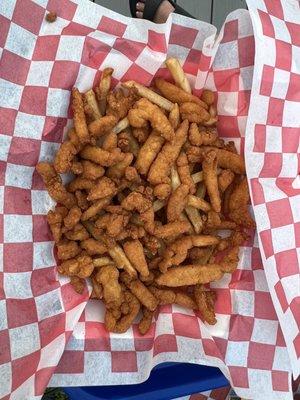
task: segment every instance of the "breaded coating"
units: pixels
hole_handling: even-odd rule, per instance
[[[117,120],[114,116],[110,115],[111,116],[105,116],[95,120],[88,125],[88,129],[90,133],[91,137],[98,138],[104,135],[113,129],[117,122]]]
[[[107,176],[113,179],[118,179],[124,176],[127,167],[130,166],[133,160],[133,154],[131,153],[124,153],[123,152],[124,156],[123,160],[108,168],[107,172]]]
[[[168,141],[172,141],[174,138],[174,130],[168,119],[157,105],[153,104],[148,99],[142,98],[135,104],[134,108],[129,111],[128,116],[129,121],[131,126],[138,128],[142,128],[146,126],[148,121],[149,121],[153,129],[166,139]]]
[[[76,200],[73,194],[69,193],[63,185],[61,178],[57,173],[54,168],[52,164],[44,162],[41,162],[37,164],[36,168],[38,172],[41,176],[43,180],[50,197],[58,203],[63,204],[69,209],[76,204]]]
[[[200,210],[207,212],[211,210],[211,205],[206,201],[204,199],[193,195],[189,195],[188,198],[188,205]]]
[[[104,137],[102,145],[103,150],[110,151],[111,151],[117,147],[118,145],[118,135],[114,132],[112,131],[108,133]]]
[[[59,242],[60,239],[62,235],[62,231],[61,230],[62,226],[63,218],[61,214],[55,210],[54,211],[50,210],[47,215],[47,220],[51,231],[53,236],[53,238],[56,243]]]
[[[191,102],[195,103],[206,109],[208,109],[208,107],[206,103],[205,103],[196,96],[193,95],[174,85],[160,78],[156,78],[158,79],[155,79],[155,85],[159,90],[165,98],[166,98],[174,103],[183,104],[181,103]]]
[[[213,210],[218,213],[221,211],[221,200],[218,186],[217,167],[217,153],[213,150],[205,154],[203,164],[202,162],[204,183],[205,183],[210,199]]]
[[[108,167],[116,164],[124,159],[124,153],[121,153],[119,149],[114,149],[110,152],[107,151],[95,146],[88,145],[83,148],[83,149],[80,153],[80,155],[83,159],[92,161],[93,162],[105,167]]]
[[[203,128],[199,129],[197,124],[193,122],[190,126],[189,135],[189,140],[191,144],[195,146],[208,145],[213,145],[216,140],[218,136],[216,128]]]
[[[58,259],[63,260],[67,260],[76,257],[81,251],[76,241],[63,240],[57,243],[57,255]]]
[[[180,291],[176,292],[176,297],[174,303],[182,307],[183,307],[190,309],[195,310],[197,309],[197,305],[195,301],[191,296],[184,292]]]
[[[107,309],[105,317],[105,324],[108,330],[117,333],[123,333],[127,331],[137,316],[140,310],[140,304],[137,298],[129,291],[125,291],[124,294],[125,299],[125,303],[130,311],[124,315],[117,318],[113,315],[113,311]],[[123,306],[124,302],[122,305]]]
[[[104,176],[99,179],[93,186],[90,190],[87,199],[88,201],[92,201],[104,198],[110,196],[114,196],[116,193],[117,189],[115,183],[109,178]]]
[[[180,153],[181,149],[185,142],[187,138],[189,124],[187,120],[184,120],[176,131],[175,136],[174,142],[169,142],[165,143],[162,149],[153,163],[149,171],[148,176],[148,180],[151,184],[156,185],[162,183],[169,183],[169,177],[172,167],[176,161]]]
[[[165,200],[166,199],[170,196],[172,189],[170,185],[166,183],[161,183],[163,184],[156,185],[154,189],[154,196],[161,200]]]
[[[224,193],[225,191],[228,187],[233,181],[235,176],[233,172],[231,170],[227,169],[223,170],[222,170],[218,177],[218,186],[221,193]]]
[[[141,193],[135,192],[131,192],[121,203],[121,205],[125,210],[132,211],[136,210],[137,212],[142,213],[146,211],[151,207],[152,207],[152,202],[143,195]]]
[[[124,251],[126,255],[131,262],[132,264],[142,277],[146,277],[149,276],[149,271],[146,259],[144,254],[143,247],[140,241],[137,239],[138,240],[133,240],[125,242],[123,246]]]
[[[217,245],[220,241],[218,237],[207,235],[189,235],[178,239],[168,245],[163,255],[163,258],[159,265],[160,271],[164,272],[170,267],[179,265],[186,259],[188,255],[188,251],[194,247],[203,247]]]
[[[77,151],[75,147],[72,143],[71,141],[67,141],[63,143],[62,143],[60,147],[55,156],[54,162],[54,166],[55,170],[59,173],[65,173],[71,170],[72,164],[74,157],[77,153]]]
[[[255,223],[249,213],[248,206],[250,199],[249,191],[246,177],[244,177],[240,183],[236,186],[231,195],[229,199],[229,218],[238,224],[246,227],[251,228],[255,227]]]
[[[213,264],[208,266],[204,265],[192,264],[194,265],[185,265],[172,268],[168,269],[165,273],[159,276],[156,280],[157,284],[166,286],[171,287],[177,287],[189,285],[203,284],[218,280],[223,276],[223,272],[218,264]]]
[[[172,290],[168,289],[164,289],[158,288],[154,286],[149,286],[149,288],[148,288],[158,301],[159,303],[159,305],[163,305],[172,304],[175,302],[176,296],[175,292]]]
[[[148,124],[147,126],[140,128],[134,128],[132,129],[132,133],[134,137],[138,142],[139,143],[144,144],[147,139],[150,133],[150,130]]]
[[[98,283],[102,285],[103,289],[103,297],[107,307],[110,308],[115,308],[120,307],[123,301],[123,296],[122,289],[118,281],[119,276],[119,272],[117,268],[111,265],[107,265],[100,268],[100,270],[96,273],[95,278]]]
[[[191,175],[190,169],[187,157],[185,152],[181,152],[178,158],[176,163],[177,165],[177,169],[180,179],[181,183],[189,186],[189,190],[190,194],[195,194],[196,190],[196,187]]]
[[[158,238],[162,238],[163,239],[175,237],[185,233],[189,231],[190,228],[190,224],[186,221],[174,221],[176,222],[171,222],[165,225],[157,226],[155,229],[155,234]]]
[[[195,123],[200,124],[210,119],[210,115],[209,112],[198,104],[191,102],[185,102],[187,103],[182,103],[180,106],[180,114],[182,119],[186,119],[191,123]]]
[[[102,115],[101,114],[96,98],[95,93],[93,90],[94,89],[91,89],[84,94],[84,99],[86,103],[88,109],[88,113],[92,119],[92,120],[96,120],[101,118]]]
[[[152,164],[156,157],[159,153],[165,141],[163,137],[160,136],[153,130],[141,148],[138,155],[136,162],[136,167],[139,173],[143,175],[147,174]]]
[[[113,245],[115,246],[110,246],[108,247],[108,251],[111,257],[115,262],[116,266],[120,269],[124,269],[130,277],[135,278],[137,277],[137,272],[133,266],[128,259],[123,250],[119,245]]]
[[[154,316],[154,312],[147,309],[148,308],[143,307],[142,310],[142,317],[138,325],[138,328],[141,335],[145,335],[149,330],[151,326],[153,317]]]
[[[174,130],[176,130],[178,127],[180,123],[181,118],[180,117],[180,112],[178,104],[176,102],[173,107],[169,114],[169,121]]]
[[[78,190],[89,190],[94,186],[94,182],[92,180],[85,178],[81,176],[78,176],[68,184],[68,190],[73,193]]]
[[[96,220],[95,225],[100,229],[102,229],[106,231],[107,235],[117,238],[125,229],[129,221],[129,216],[125,215],[115,214],[105,214],[101,216]]]
[[[89,238],[89,234],[85,228],[81,223],[79,223],[75,225],[72,230],[65,232],[65,237],[70,240],[72,240],[81,241]]]
[[[80,143],[84,144],[89,142],[90,138],[88,129],[85,116],[84,109],[83,101],[81,93],[79,92],[77,88],[73,88],[72,91],[72,105],[74,125],[76,133],[80,142]]]
[[[213,104],[214,102],[214,94],[211,90],[205,89],[204,89],[201,94],[201,100],[202,100],[209,106]]]
[[[153,311],[156,309],[158,305],[158,301],[145,285],[139,280],[137,279],[131,280],[131,278],[125,273],[121,273],[120,277],[122,282],[126,285],[129,290],[135,295],[140,302],[144,306],[151,311]]]
[[[102,73],[101,76],[100,83],[99,81],[99,86],[96,90],[97,96],[98,98],[100,111],[102,115],[105,115],[106,111],[107,103],[107,97],[111,87],[111,79],[113,72],[113,68],[105,68]]]
[[[93,273],[91,277],[92,287],[92,292],[90,298],[93,299],[99,299],[99,300],[103,298],[103,289],[102,285],[97,282],[95,277],[95,273]]]
[[[105,171],[105,169],[101,166],[88,160],[83,160],[81,163],[83,168],[82,177],[89,180],[95,180],[102,177],[104,175]]]
[[[92,256],[97,255],[101,255],[106,253],[107,251],[107,249],[105,245],[100,241],[93,238],[89,238],[80,242],[80,247],[87,252],[88,255]]]
[[[214,310],[214,306],[215,300],[216,297],[215,292],[205,290],[205,289],[202,285],[198,285],[195,287],[194,294],[197,305],[197,309],[198,308],[204,321],[211,325],[213,325],[217,322]]]
[[[127,116],[129,110],[133,107],[134,103],[138,100],[139,96],[137,94],[136,89],[132,88],[127,89],[127,93],[121,88],[109,93],[107,97],[107,115],[112,115],[119,120]]]
[[[176,188],[172,193],[169,198],[167,206],[167,218],[168,222],[172,222],[177,221],[180,217],[180,216],[187,204],[189,191],[189,186],[184,184],[182,184]]]
[[[73,276],[70,278],[70,282],[74,289],[78,294],[82,294],[86,286],[85,279],[77,277],[78,276]]]
[[[80,208],[79,207],[75,205],[69,210],[68,214],[64,219],[64,226],[66,229],[67,230],[71,230],[80,220],[82,212]]]
[[[94,267],[91,256],[86,255],[80,255],[75,258],[65,261],[58,266],[58,272],[62,274],[62,275],[73,276],[77,276],[80,278],[85,278],[89,277],[92,273],[94,269]]]

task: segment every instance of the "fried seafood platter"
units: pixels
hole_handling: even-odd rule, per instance
[[[255,225],[248,211],[249,197],[244,160],[237,152],[233,142],[226,143],[218,137],[217,126],[218,119],[214,94],[204,89],[200,97],[193,95],[190,85],[178,61],[171,58],[165,61],[173,79],[173,83],[160,78],[155,79],[150,89],[134,81],[125,82],[115,90],[111,90],[112,68],[105,68],[97,88],[81,93],[73,87],[71,99],[74,127],[69,130],[52,163],[41,162],[36,166],[49,194],[57,204],[48,214],[47,218],[56,246],[59,273],[69,277],[76,293],[83,293],[88,278],[92,286],[91,298],[103,301],[106,307],[105,322],[108,332],[125,333],[136,318],[140,315],[139,330],[142,335],[149,330],[153,317],[160,305],[175,304],[197,311],[205,323],[216,324],[215,308],[216,294],[210,287],[210,283],[219,280],[227,273],[233,273],[237,267],[239,248],[247,238],[247,230]],[[61,174],[72,173],[72,180],[63,186]]]

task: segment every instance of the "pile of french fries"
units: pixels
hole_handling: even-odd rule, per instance
[[[75,87],[72,92],[72,106],[75,126],[69,130],[66,140],[62,143],[52,163],[40,162],[37,168],[51,197],[57,202],[54,210],[49,211],[47,218],[56,245],[59,262],[58,272],[69,277],[76,292],[83,293],[86,278],[90,279],[93,289],[91,297],[102,300],[106,304],[105,324],[109,331],[121,333],[127,330],[141,311],[139,330],[142,335],[150,329],[153,317],[160,305],[174,304],[196,310],[204,322],[216,324],[215,307],[216,295],[209,285],[237,268],[239,247],[247,238],[247,229],[253,227],[254,223],[248,211],[249,195],[243,159],[237,152],[233,142],[226,143],[218,137],[216,125],[218,121],[214,93],[204,89],[200,97],[195,96],[178,60],[171,58],[165,62],[175,83],[155,78],[153,87],[148,88],[134,81],[125,82],[115,90],[110,89],[113,69],[107,68],[103,71],[99,86],[82,94]],[[64,187],[60,174],[73,173],[73,179]]]

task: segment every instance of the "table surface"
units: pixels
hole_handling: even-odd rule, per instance
[[[232,11],[239,8],[246,8],[246,4],[245,0],[177,0],[177,3],[198,19],[211,23],[219,29],[222,25],[227,15]],[[120,13],[128,16],[130,15],[129,11],[128,0],[91,0],[104,6]]]

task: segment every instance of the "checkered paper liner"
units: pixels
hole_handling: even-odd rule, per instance
[[[204,85],[218,92],[219,129],[222,136],[234,140],[243,153],[254,61],[254,36],[249,14],[245,11],[235,12],[228,17],[219,38],[215,40],[216,29],[207,24],[174,15],[163,25],[128,19],[87,1],[53,0],[12,0],[0,3],[0,202],[3,213],[0,217],[0,246],[3,262],[0,274],[0,349],[0,399],[39,399],[47,385],[83,385],[137,383],[147,378],[153,365],[165,361],[183,361],[219,366],[241,397],[259,399],[291,399],[291,360],[296,368],[290,345],[290,359],[269,291],[258,245],[258,238],[264,247],[260,223],[266,218],[257,214],[255,197],[257,193],[250,170],[250,180],[259,236],[254,235],[241,250],[241,260],[238,270],[231,276],[227,275],[215,285],[218,295],[216,308],[218,323],[212,327],[205,326],[194,313],[176,306],[164,306],[156,317],[151,330],[144,338],[140,336],[135,325],[124,335],[107,334],[103,322],[103,309],[100,302],[87,302],[88,290],[82,296],[76,295],[67,280],[57,277],[53,249],[45,215],[53,204],[34,168],[38,160],[52,160],[71,118],[68,106],[71,87],[75,85],[84,91],[98,82],[101,71],[106,66],[115,66],[114,81],[135,79],[148,85],[155,74],[166,76],[166,70],[160,67],[167,55],[179,57],[197,93]],[[257,37],[266,24],[251,2],[251,13]],[[280,3],[265,1],[261,6],[269,20],[280,8]],[[53,25],[44,21],[45,9],[57,11],[58,19]],[[290,289],[284,286],[280,293],[291,296]],[[249,170],[249,156],[254,154],[253,146],[246,155]],[[248,119],[247,147],[251,124]],[[276,297],[273,293],[273,300],[278,314]],[[252,86],[257,85],[259,75]]]

